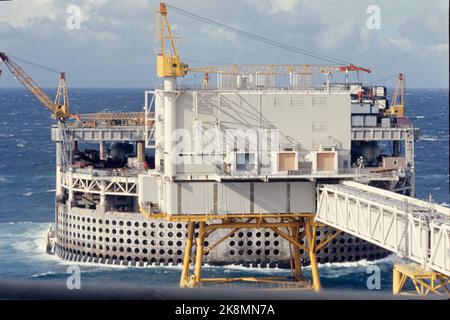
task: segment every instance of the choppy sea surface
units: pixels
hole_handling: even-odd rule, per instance
[[[67,279],[67,268],[69,264],[45,253],[45,241],[47,229],[54,217],[55,150],[50,138],[50,126],[52,122],[48,114],[32,95],[23,89],[0,89],[0,278],[31,279]],[[421,138],[416,144],[415,152],[417,198],[427,198],[431,194],[435,202],[445,205],[449,204],[449,90],[433,89],[412,89],[407,92],[407,113],[416,127],[421,128]],[[379,267],[381,272],[381,290],[391,290],[392,276],[392,256],[375,262],[360,261],[354,263],[332,264],[324,264],[319,267],[323,287],[338,289],[367,289],[367,278],[373,273],[373,269],[367,267],[375,265]],[[73,112],[128,111],[141,111],[144,99],[143,89],[70,89],[70,101]],[[83,280],[115,281],[120,282],[177,286],[181,267],[150,267],[142,268],[110,267],[88,264],[80,264]],[[205,266],[204,276],[242,276],[254,274],[267,275],[288,275],[288,271],[279,269],[246,268],[238,266],[219,267]],[[304,272],[309,275],[309,267]],[[53,96],[55,92],[48,92]]]

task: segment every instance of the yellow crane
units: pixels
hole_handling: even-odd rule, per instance
[[[244,75],[253,74],[276,75],[288,75],[293,73],[304,74],[314,74],[321,73],[326,75],[339,72],[343,72],[347,74],[350,72],[361,72],[371,73],[370,69],[360,67],[350,63],[341,65],[290,64],[239,64],[216,66],[210,66],[190,67],[186,64],[181,62],[176,43],[176,38],[173,33],[168,18],[167,6],[181,13],[188,14],[188,16],[200,18],[200,21],[210,20],[168,5],[164,3],[160,3],[159,9],[156,13],[156,37],[160,43],[160,49],[157,55],[157,73],[158,77],[184,77],[188,72],[204,74],[203,83],[203,87],[208,88],[209,74],[227,74]],[[273,41],[265,39],[267,43],[284,48],[292,49],[292,47]],[[220,24],[222,26],[233,32],[238,31],[237,33],[248,37],[248,33]],[[166,40],[170,41],[172,50],[167,52],[165,47]],[[301,53],[301,49],[294,48]]]
[[[390,106],[388,112],[391,114],[401,117],[405,116],[405,104],[404,83],[405,78],[402,72],[398,76],[397,80],[397,84],[392,96]]]
[[[159,13],[161,18],[160,23],[160,45],[161,45],[159,53],[157,55],[157,77],[181,77],[185,76],[187,72],[188,66],[187,64],[181,62],[176,43],[176,39],[172,32],[172,30],[168,20],[167,12],[167,8],[165,3],[160,3]],[[170,40],[172,51],[166,52],[165,44],[166,38]],[[168,34],[166,36],[166,28]]]
[[[103,121],[110,122],[114,120],[127,120],[139,125],[144,123],[144,112],[108,112],[98,113],[76,114],[70,113],[68,91],[66,80],[66,76],[64,72],[60,72],[60,79],[55,98],[53,101],[29,75],[16,63],[8,56],[4,52],[0,52],[0,59],[8,68],[14,77],[18,80],[42,103],[44,107],[50,111],[52,118],[65,122],[67,119],[79,121],[77,122],[86,121],[84,124],[92,125],[92,121]]]
[[[64,121],[69,118],[78,119],[75,115],[70,114],[69,107],[69,103],[66,82],[65,73],[60,73],[60,79],[55,99],[53,102],[48,96],[39,86],[23,69],[7,56],[4,52],[0,52],[0,58],[8,68],[14,77],[22,83],[51,113],[52,117],[59,120]]]

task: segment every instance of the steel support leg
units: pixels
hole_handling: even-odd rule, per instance
[[[187,236],[185,249],[183,263],[182,271],[180,281],[180,286],[181,288],[185,288],[188,284],[189,276],[189,267],[191,256],[192,247],[194,232],[195,227],[195,223],[193,222],[189,222],[188,225],[188,232]]]
[[[292,251],[294,263],[294,273],[293,275],[295,279],[299,279],[300,278],[302,274],[301,267],[301,257],[300,253],[299,248],[290,244],[293,248],[293,253]],[[299,241],[299,237],[298,236],[299,232],[299,228],[294,226],[291,230],[293,239],[297,242]]]
[[[305,228],[306,235],[308,244],[308,249],[309,253],[312,276],[313,287],[316,292],[320,292],[321,288],[320,278],[316,256],[315,247],[315,228],[313,227],[313,223],[311,219],[306,219]]]
[[[198,236],[196,240],[196,256],[194,270],[194,275],[193,284],[198,287],[201,283],[201,275],[203,259],[204,244],[205,232],[205,222],[201,222],[200,221],[199,226]]]
[[[393,271],[393,294],[395,295],[399,294],[402,288],[401,287],[402,274],[394,266]]]

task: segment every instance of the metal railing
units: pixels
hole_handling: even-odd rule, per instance
[[[383,169],[382,167],[364,168],[355,167],[351,168],[341,168],[337,170],[323,171],[315,171],[310,168],[305,168],[297,170],[282,171],[278,172],[273,172],[269,170],[260,172],[250,171],[243,171],[231,170],[231,172],[226,171],[220,166],[216,166],[216,170],[215,174],[222,177],[269,177],[284,177],[303,176],[326,177],[344,176],[355,177],[397,177],[405,174],[404,170],[394,169],[386,169],[386,171],[376,172],[375,169]]]
[[[71,172],[75,174],[82,174],[89,175],[93,177],[110,177],[112,176],[117,177],[135,177],[139,174],[143,172],[143,170],[132,168],[111,168],[105,169],[83,168],[77,168],[73,166],[66,166],[63,171],[67,173]]]

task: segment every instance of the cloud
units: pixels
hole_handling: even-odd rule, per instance
[[[330,50],[341,49],[347,47],[353,47],[359,43],[358,38],[359,37],[357,24],[355,20],[348,20],[341,24],[330,26],[323,32],[319,34],[315,37],[315,41],[318,46]]]
[[[294,12],[297,6],[299,5],[300,1],[298,0],[246,0],[252,2],[255,6],[257,10],[262,11],[273,13],[277,13],[281,11],[287,11]]]
[[[448,85],[440,80],[446,76],[425,79],[417,70],[419,64],[445,72],[448,67],[448,4],[446,0],[419,2],[413,7],[403,0],[392,2],[380,0],[382,24],[381,30],[374,31],[366,29],[367,7],[372,1],[355,0],[337,3],[331,0],[174,0],[168,2],[173,5],[216,21],[256,34],[311,51],[370,67],[381,75],[389,75],[400,68],[409,75],[408,84],[442,86]],[[127,0],[125,5],[121,0],[17,0],[10,2],[0,2],[0,25],[1,49],[21,57],[47,65],[65,69],[72,85],[81,86],[153,86],[155,77],[154,38],[154,26],[153,11],[159,4],[159,0]],[[196,64],[237,63],[322,63],[320,61],[248,39],[191,19],[172,11],[169,17],[177,36],[181,37],[179,47],[182,58]],[[70,30],[66,27],[67,7],[72,4],[81,7],[81,30]],[[54,76],[37,73],[39,84],[54,85]],[[16,80],[0,78],[0,85],[16,85]]]

